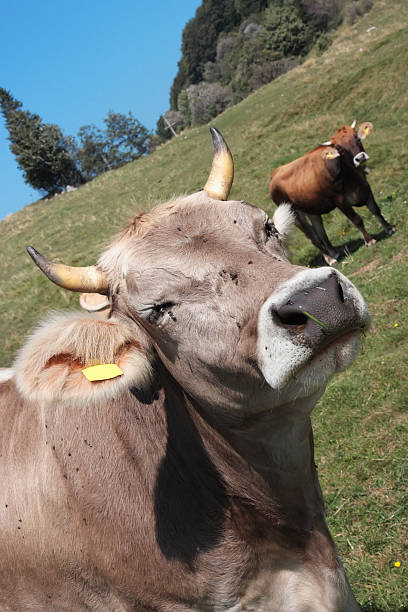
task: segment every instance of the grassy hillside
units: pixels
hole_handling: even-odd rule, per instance
[[[273,210],[267,191],[269,170],[328,139],[338,126],[357,117],[374,123],[374,131],[365,144],[370,158],[370,183],[386,218],[397,226],[397,234],[386,238],[369,211],[361,210],[368,230],[378,238],[376,246],[365,248],[359,233],[339,211],[326,216],[326,226],[334,244],[346,244],[349,254],[338,267],[351,278],[367,299],[374,321],[356,365],[332,382],[314,414],[317,460],[328,507],[328,519],[357,597],[366,610],[393,612],[408,608],[407,535],[407,476],[406,469],[408,374],[407,360],[408,302],[407,252],[408,158],[407,132],[408,118],[408,5],[406,0],[376,1],[373,9],[354,26],[341,29],[329,50],[322,57],[310,57],[303,65],[260,90],[213,122],[227,138],[236,162],[236,180],[230,197],[244,199]],[[0,242],[3,250],[0,291],[1,309],[0,335],[2,342],[0,365],[8,366],[28,329],[49,309],[77,304],[78,297],[54,286],[33,266],[25,252],[25,244],[32,244],[50,258],[77,265],[90,265],[135,208],[144,208],[182,192],[191,192],[204,186],[213,153],[207,126],[186,132],[156,151],[153,155],[106,174],[73,193],[31,205],[0,223]],[[292,243],[293,262],[315,266],[323,263],[313,246],[297,231]]]

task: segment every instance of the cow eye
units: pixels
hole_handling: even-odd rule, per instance
[[[175,321],[176,319],[172,310],[174,308],[175,304],[169,301],[164,303],[153,306],[148,317],[150,323],[156,324],[167,314],[171,319]]]
[[[272,236],[276,238],[279,238],[279,233],[276,228],[271,219],[268,219],[264,226],[267,239],[267,240],[271,238]]]

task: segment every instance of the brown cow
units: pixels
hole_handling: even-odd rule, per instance
[[[269,190],[272,199],[278,205],[284,202],[290,202],[295,210],[296,224],[309,238],[316,247],[321,250],[326,261],[330,265],[336,264],[342,252],[333,247],[325,231],[321,216],[338,207],[360,231],[367,246],[373,245],[376,241],[365,229],[362,218],[351,207],[366,205],[378,220],[387,234],[395,233],[395,227],[390,225],[382,215],[366,177],[368,169],[364,165],[369,158],[365,151],[361,141],[367,137],[372,130],[373,125],[369,122],[362,123],[356,132],[356,121],[350,126],[343,126],[335,132],[331,139],[299,158],[274,170],[271,175]],[[307,221],[306,214],[312,224]]]
[[[16,358],[14,379],[1,384],[0,493],[0,610],[5,611],[189,611],[350,612],[358,610],[325,521],[324,506],[314,462],[310,413],[333,373],[350,365],[358,351],[360,331],[368,326],[369,314],[360,293],[342,274],[326,267],[312,270],[290,264],[283,249],[291,214],[287,207],[279,207],[272,221],[261,209],[242,201],[226,201],[233,177],[232,158],[220,134],[212,129],[215,153],[212,171],[203,191],[171,201],[134,218],[95,266],[79,269],[49,262],[31,247],[30,254],[51,280],[71,290],[107,294],[112,305],[111,318],[102,321],[84,312],[52,314],[33,334]]]

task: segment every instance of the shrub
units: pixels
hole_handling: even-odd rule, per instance
[[[344,0],[300,0],[305,13],[308,17],[312,18],[318,28],[325,30],[336,26],[340,23],[342,11],[344,4]]]
[[[262,25],[256,23],[250,22],[243,28],[242,32],[245,36],[249,38],[253,38],[257,36],[262,28]]]
[[[183,118],[185,126],[187,127],[191,126],[192,120],[192,116],[190,107],[189,102],[189,98],[187,90],[183,89],[179,94],[177,100],[177,106],[179,111]]]
[[[203,77],[205,82],[211,83],[215,82],[221,79],[221,74],[220,65],[216,62],[207,62],[204,67]]]
[[[249,83],[252,91],[253,91],[270,82],[294,67],[300,62],[297,57],[293,57],[291,58],[286,58],[270,62],[266,62],[260,65],[254,65],[251,77],[250,76]]]
[[[254,13],[258,13],[264,9],[268,4],[267,0],[234,0],[234,5],[235,9],[241,18],[245,18]]]
[[[184,106],[187,117],[191,116],[191,123],[194,125],[200,125],[206,123],[219,114],[231,104],[232,97],[228,90],[217,83],[209,83],[203,82],[197,85],[191,85],[186,89],[188,104],[188,110]],[[185,105],[185,98],[182,103]],[[185,121],[187,119],[183,114]]]
[[[332,41],[331,37],[330,36],[327,32],[322,32],[318,37],[316,41],[316,48],[317,52],[319,55],[323,53],[330,45]]]
[[[229,53],[236,47],[237,41],[237,37],[234,35],[222,35],[219,39],[217,43],[216,50],[216,61],[218,62],[223,59],[225,55]]]
[[[371,0],[361,0],[348,3],[345,7],[344,13],[344,17],[347,24],[352,25],[356,22],[358,18],[367,12],[372,8],[373,4]]]

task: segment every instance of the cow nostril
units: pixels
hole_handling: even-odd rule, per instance
[[[328,321],[335,319],[341,318],[345,306],[345,295],[343,286],[338,276],[333,272],[327,279],[316,286],[304,289],[295,294],[283,305],[273,309],[271,313],[276,323],[287,328],[303,333],[303,328],[307,327],[309,331],[317,325],[319,328],[327,331],[329,328]]]
[[[338,284],[338,292],[339,298],[342,303],[344,303],[345,300],[344,295],[343,289],[340,282]]]
[[[292,310],[286,306],[286,308],[282,308],[278,311],[274,311],[274,314],[281,324],[289,326],[302,326],[306,325],[308,318],[304,313],[298,311]]]

